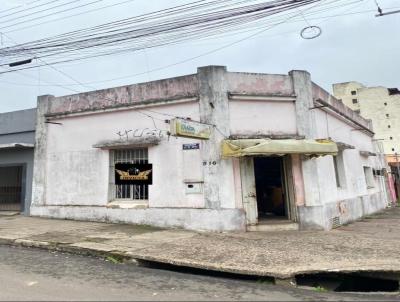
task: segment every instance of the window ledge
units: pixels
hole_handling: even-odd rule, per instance
[[[116,201],[112,201],[107,204],[107,208],[130,209],[144,209],[148,208],[148,200],[135,201],[133,200],[114,200]]]

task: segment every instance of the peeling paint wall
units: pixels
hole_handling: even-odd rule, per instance
[[[141,224],[167,228],[182,228],[192,230],[197,230],[216,231],[220,232],[227,231],[241,231],[245,230],[244,215],[243,211],[239,209],[225,209],[221,210],[209,209],[188,209],[160,208],[138,209],[114,209],[103,207],[82,207],[48,206],[46,207],[40,206],[32,208],[32,215],[36,216],[57,218],[108,222]]]
[[[311,91],[312,97],[309,96],[310,89],[306,90],[307,82],[306,75],[299,78],[300,73],[296,71],[294,80],[295,89],[298,82],[296,107],[300,108],[302,103],[309,99],[309,103],[303,108],[298,110],[298,125],[300,133],[304,132],[305,136],[312,139],[329,138],[335,141],[352,145],[356,149],[347,149],[343,151],[344,170],[346,182],[345,186],[337,187],[334,162],[332,155],[313,159],[303,159],[302,165],[305,189],[305,200],[304,205],[299,207],[299,219],[302,228],[318,228],[327,230],[333,227],[333,220],[339,217],[339,223],[346,223],[359,218],[371,212],[383,209],[388,203],[384,193],[385,187],[381,180],[382,176],[377,176],[374,180],[375,184],[373,188],[367,188],[363,166],[379,169],[385,168],[384,164],[377,162],[374,157],[360,156],[360,151],[375,152],[371,132],[361,131],[363,129],[372,130],[371,122],[363,118],[328,93],[316,84],[311,82]],[[331,107],[318,108],[318,100],[322,100]],[[304,101],[301,96],[305,96]]]
[[[351,145],[356,149],[347,149],[343,151],[344,168],[346,183],[344,187],[338,187],[336,182],[335,169],[332,155],[314,159],[317,165],[318,180],[317,186],[320,188],[320,201],[319,206],[311,207],[302,207],[299,213],[303,228],[315,228],[328,229],[332,228],[332,219],[338,217],[339,223],[344,224],[355,220],[363,216],[382,209],[386,207],[388,203],[385,194],[384,184],[382,181],[383,176],[375,176],[375,188],[367,188],[366,180],[363,167],[367,166],[372,168],[381,169],[384,167],[381,163],[377,163],[375,157],[361,156],[359,151],[374,151],[372,144],[372,137],[360,131],[354,131],[357,127],[351,126],[337,118],[326,113],[318,109],[316,114],[318,133],[321,137],[331,137],[333,140]]]
[[[227,78],[229,83],[228,88],[229,92],[233,94],[268,95],[266,96],[275,95],[281,95],[286,96],[294,94],[291,78],[287,75],[269,74],[246,73],[234,72],[229,72]]]
[[[320,99],[327,102],[330,105],[337,110],[347,118],[356,122],[362,126],[371,130],[373,130],[371,121],[364,118],[354,111],[340,100],[337,99],[326,91],[317,85],[313,83],[312,90],[313,88],[313,99],[316,100]]]
[[[335,116],[317,108],[316,112],[318,135],[319,138],[324,138],[331,137],[334,141],[348,144],[355,147],[355,149],[347,149],[343,151],[343,155],[346,184],[344,188],[339,188],[336,183],[335,174],[335,170],[332,156],[327,156],[317,159],[319,173],[325,177],[319,177],[319,186],[324,189],[320,191],[321,199],[326,203],[354,198],[359,196],[378,193],[382,188],[378,186],[373,189],[367,189],[363,166],[367,166],[375,168],[383,168],[380,166],[375,166],[374,157],[364,156],[360,155],[360,151],[367,151],[374,152],[372,141],[372,137],[358,130],[356,126],[352,126]]]
[[[41,152],[35,154],[37,161],[41,163],[36,171],[35,202],[32,207],[32,214],[37,215],[104,220],[119,221],[194,229],[217,230],[245,230],[243,211],[235,210],[234,181],[232,161],[224,162],[220,160],[219,143],[223,136],[215,130],[210,140],[202,141],[186,138],[169,137],[165,134],[169,129],[169,125],[165,121],[175,116],[184,117],[213,124],[223,131],[229,131],[229,120],[224,106],[228,106],[227,92],[221,91],[221,84],[227,83],[223,76],[227,71],[219,68],[200,69],[197,76],[189,76],[109,89],[103,91],[56,98],[52,96],[39,97],[38,135],[37,140]],[[159,144],[147,147],[149,162],[153,164],[153,184],[149,186],[148,209],[121,209],[109,208],[110,199],[110,151],[92,147],[104,140],[118,140],[117,132],[134,129],[155,129],[162,129],[164,136]],[[200,150],[183,150],[183,144],[200,143]],[[200,184],[200,192],[188,193],[188,186],[192,183]],[[52,124],[44,123],[45,118],[51,118]],[[204,82],[203,88],[197,79],[198,77]],[[215,107],[210,107],[209,102],[214,102]],[[205,218],[205,213],[209,213],[210,217]],[[220,100],[225,94],[225,102]],[[118,217],[121,212],[125,213]]]
[[[297,135],[295,107],[294,102],[283,101],[266,101],[248,100],[244,101],[240,100],[231,100],[229,104],[230,116],[230,126],[232,135],[251,135],[256,136],[261,135]]]
[[[47,167],[47,187],[46,200],[52,205],[89,205],[106,206],[109,201],[108,195],[109,185],[109,151],[93,148],[96,143],[103,140],[120,139],[116,132],[132,129],[154,129],[153,120],[137,111],[136,110],[124,111],[64,118],[56,120],[63,125],[48,124]],[[185,195],[184,171],[192,167],[184,167],[182,144],[187,143],[199,142],[191,139],[170,137],[164,136],[160,144],[148,147],[149,157],[149,162],[153,164],[153,184],[149,188],[149,207],[204,207],[204,199],[202,194],[190,195]],[[198,106],[196,102],[177,105],[170,105],[150,107],[146,109],[168,114],[175,114],[179,116],[188,116],[195,120],[199,119]],[[162,120],[155,120],[157,128],[167,131],[170,127]],[[196,165],[201,169],[201,162],[199,157]]]
[[[98,110],[132,104],[145,101],[149,102],[154,101],[192,97],[197,95],[197,79],[195,74],[186,76],[144,83],[113,88],[56,98],[52,102],[48,112],[52,114],[71,112],[80,112],[90,110]]]

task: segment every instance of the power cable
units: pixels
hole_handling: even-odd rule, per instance
[[[29,6],[30,5],[44,0],[35,0],[30,2],[29,2],[25,4],[21,4],[11,8],[3,10],[0,11],[0,14],[5,12],[17,9],[21,7]]]
[[[29,26],[22,27],[6,31],[6,33],[8,33],[20,31],[26,29],[31,29],[31,28],[50,23],[55,22],[59,22],[59,21],[75,17],[94,12],[121,5],[131,2],[136,1],[137,0],[127,0],[121,2],[109,5],[94,9],[75,14],[62,17],[58,17],[57,19],[50,20],[43,22],[29,25]]]
[[[163,66],[144,72],[133,74],[128,75],[126,76],[109,79],[100,81],[95,81],[84,83],[79,83],[79,85],[88,85],[96,83],[103,83],[110,82],[123,79],[130,78],[145,74],[148,72],[153,72],[162,70],[167,68],[185,63],[189,61],[194,60],[200,57],[205,56],[211,53],[218,51],[218,49],[215,49],[208,52],[200,54],[200,55],[188,58],[184,60]],[[364,13],[371,12],[371,10],[367,10],[365,11],[348,13],[346,14],[341,14],[328,16],[324,16],[325,20],[332,17],[338,17],[353,14]],[[11,84],[18,85],[17,83],[12,83],[8,82]],[[64,84],[67,85],[73,86],[73,84]],[[229,47],[225,45],[223,48]],[[315,19],[320,19],[318,18],[312,18]]]
[[[53,16],[56,14],[58,14],[66,12],[84,7],[97,3],[104,1],[105,0],[98,0],[77,6],[70,8],[54,12],[51,13],[44,16],[37,17],[22,21],[17,22],[12,24],[1,27],[0,26],[0,30],[2,30],[22,24],[37,20],[39,20],[49,16]],[[52,10],[52,9],[66,5],[67,4],[63,4],[58,6],[50,8],[40,11],[41,12]],[[16,19],[12,19],[4,21],[0,21],[0,25],[2,23],[6,23],[12,21],[20,19],[21,18],[14,18]],[[75,0],[73,1],[67,3],[69,4],[81,1],[82,0]],[[29,15],[36,14],[36,12],[31,14]],[[21,17],[22,18],[25,16]]]
[[[51,68],[57,72],[61,74],[79,84],[83,87],[88,87],[77,80],[71,76],[57,68],[49,64],[42,59],[37,59],[39,60],[47,66]],[[63,85],[56,85],[65,89],[71,90],[71,91],[80,93],[81,92],[74,89],[71,89],[67,88]],[[4,36],[14,43],[17,44],[17,42],[9,36],[5,34],[4,35]]]
[[[63,0],[53,0],[48,2],[47,2],[40,5],[35,6],[30,8],[28,8],[15,12],[1,16],[0,15],[0,19],[17,14],[21,13],[22,12],[33,10],[36,8],[44,6],[57,2],[61,1]],[[24,17],[23,16],[21,17],[16,17],[16,19],[20,18]],[[30,15],[29,13],[28,17]]]
[[[290,17],[282,21],[263,29],[262,30],[238,40],[220,47],[214,49],[196,56],[180,61],[161,67],[150,70],[147,72],[153,72],[161,70],[178,65],[185,63],[216,52],[234,45],[258,35],[274,27],[287,22],[291,18],[298,15],[298,14],[295,15]],[[145,74],[144,72],[136,74],[131,76],[136,76],[140,75]],[[75,59],[69,59],[71,60],[66,60],[62,62],[67,62],[77,60]],[[27,67],[23,69],[29,69],[35,67]],[[4,73],[6,72],[0,72],[0,74]],[[117,78],[120,79],[122,78]]]
[[[193,38],[193,35],[197,35],[202,32],[213,31],[218,24],[225,27],[230,24],[234,25],[236,20],[242,15],[244,15],[244,20],[239,22],[251,22],[254,15],[256,19],[261,18],[286,10],[312,3],[317,3],[322,0],[302,0],[300,4],[294,0],[276,0],[262,3],[265,6],[253,5],[240,7],[241,11],[237,8],[233,12],[231,9],[222,11],[222,13],[211,16],[208,14],[201,15],[200,21],[193,20],[193,16],[187,17],[182,24],[176,24],[175,19],[168,22],[162,21],[159,25],[160,29],[155,28],[153,24],[145,28],[130,30],[126,31],[125,27],[119,30],[113,29],[111,33],[102,31],[102,37],[97,34],[89,33],[82,36],[78,33],[79,38],[75,42],[68,36],[77,35],[77,31],[64,35],[69,38],[62,43],[58,36],[52,38],[54,42],[42,40],[26,43],[12,47],[2,48],[0,52],[3,56],[10,57],[20,56],[27,52],[31,51],[37,54],[36,56],[41,58],[66,54],[89,48],[112,47],[109,53],[102,53],[101,55],[117,53],[120,51],[113,51],[112,48],[121,43],[133,41],[139,38],[144,39],[144,43],[149,37],[154,41],[149,45],[137,46],[132,49],[127,48],[125,51],[136,50],[170,44],[176,41],[181,41]],[[265,10],[267,10],[266,14],[259,14]],[[285,8],[278,8],[284,4]],[[164,33],[165,37],[159,35]],[[246,20],[246,16],[251,18]]]

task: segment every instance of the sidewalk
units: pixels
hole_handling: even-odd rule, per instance
[[[9,244],[60,250],[71,252],[104,255],[115,255],[130,259],[154,261],[164,263],[233,273],[272,277],[280,279],[286,279],[302,273],[380,271],[400,273],[400,208],[394,208],[357,222],[329,232],[315,231],[293,231],[234,233],[200,233],[181,230],[165,230],[141,226],[60,220],[47,219],[19,216],[0,216],[0,244]]]

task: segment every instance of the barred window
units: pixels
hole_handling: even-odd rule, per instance
[[[148,163],[148,148],[137,148],[135,149],[131,149],[111,150],[110,153],[110,194],[111,200],[148,200],[148,185],[115,185],[115,164],[119,163],[144,164]]]

